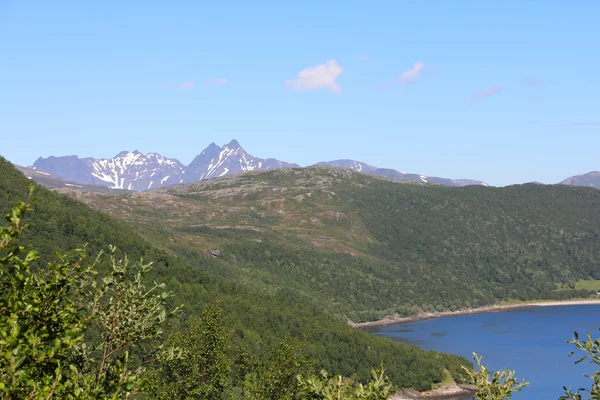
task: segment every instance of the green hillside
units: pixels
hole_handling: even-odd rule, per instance
[[[600,191],[559,185],[521,185],[502,188],[475,186],[457,188],[395,182],[343,169],[318,167],[252,173],[147,192],[114,196],[67,191],[72,196],[120,219],[131,222],[148,240],[189,260],[207,260],[206,250],[220,250],[217,260],[223,268],[220,272],[234,280],[267,293],[283,293],[304,303],[316,306],[343,320],[366,321],[392,314],[408,315],[423,311],[438,311],[480,306],[508,300],[563,299],[591,295],[589,290],[576,290],[576,282],[600,278]]]
[[[151,241],[144,239],[134,231],[129,223],[118,221],[81,203],[58,193],[37,186],[38,199],[28,219],[30,226],[23,235],[22,244],[39,249],[45,263],[57,251],[64,251],[87,243],[90,255],[115,244],[132,258],[143,257],[156,263],[149,279],[167,283],[175,295],[172,304],[186,304],[180,320],[173,321],[171,332],[185,332],[189,320],[200,313],[205,306],[219,299],[225,311],[225,322],[232,332],[236,349],[241,348],[258,357],[269,353],[289,335],[317,370],[323,367],[333,373],[366,379],[371,368],[379,367],[382,361],[393,383],[401,387],[430,388],[434,383],[441,382],[448,370],[460,381],[462,374],[460,365],[468,365],[467,361],[459,357],[421,350],[415,347],[392,342],[351,328],[344,321],[336,321],[299,290],[270,284],[262,279],[253,284],[254,273],[238,274],[243,269],[254,271],[252,265],[242,266],[241,261],[231,262],[231,258],[212,258],[198,251],[198,247],[187,247],[177,234],[162,233],[172,228],[161,221],[169,215],[138,209],[139,213],[157,217],[157,222],[149,218],[146,225],[136,225]],[[4,160],[0,158],[0,209],[7,211],[19,200],[26,199],[31,182]],[[111,198],[106,204],[123,204],[134,198],[128,195]],[[167,207],[174,213],[182,212],[178,205],[153,201],[153,204]],[[81,198],[89,202],[88,194]],[[235,359],[236,353],[233,349],[231,357]],[[213,240],[209,234],[207,240]]]

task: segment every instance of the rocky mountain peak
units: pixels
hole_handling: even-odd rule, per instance
[[[224,148],[235,149],[242,149],[239,143],[236,139],[232,139],[228,144],[224,145]]]

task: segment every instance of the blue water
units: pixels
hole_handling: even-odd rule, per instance
[[[490,369],[496,370],[507,367],[517,371],[516,378],[530,381],[531,385],[514,395],[513,399],[545,400],[558,398],[564,393],[563,386],[575,388],[584,387],[589,388],[591,380],[582,376],[594,372],[594,366],[586,361],[575,366],[576,356],[568,357],[569,353],[576,348],[564,341],[571,338],[574,331],[579,332],[580,338],[584,338],[586,332],[591,332],[594,339],[600,337],[600,305],[578,305],[576,306],[556,306],[524,308],[502,312],[438,318],[411,323],[372,328],[367,330],[372,333],[428,349],[462,355],[470,360],[472,352],[476,352],[484,356],[483,363]]]

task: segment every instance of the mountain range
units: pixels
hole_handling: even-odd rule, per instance
[[[282,168],[299,167],[298,165],[279,161],[274,159],[262,159],[251,156],[242,148],[236,140],[232,141],[222,147],[212,143],[205,149],[187,166],[175,159],[165,157],[156,153],[144,154],[138,151],[124,151],[109,159],[80,158],[74,155],[59,157],[38,158],[31,167],[35,170],[49,173],[61,179],[79,184],[104,186],[114,189],[137,191],[149,190],[154,188],[192,182],[232,174],[256,170],[265,170],[273,168]]]
[[[258,158],[247,153],[235,139],[221,147],[212,143],[197,156],[187,166],[174,158],[169,158],[157,153],[142,153],[138,151],[123,151],[109,159],[81,158],[75,155],[55,157],[38,158],[31,167],[18,167],[26,176],[45,186],[52,188],[74,187],[83,190],[101,192],[119,190],[142,191],[179,184],[188,183],[252,171],[259,171],[286,168],[301,168],[298,164],[282,161],[272,158]],[[394,180],[407,181],[446,186],[488,185],[482,181],[471,179],[455,179],[429,176],[413,173],[406,173],[393,169],[377,167],[363,162],[349,159],[340,159],[320,162],[316,164],[345,168],[364,173],[382,176]],[[584,174],[570,177],[559,183],[574,186],[584,186],[600,188],[600,172],[595,171]]]
[[[169,158],[157,153],[142,153],[138,151],[124,151],[109,159],[81,158],[75,155],[56,157],[38,158],[29,170],[29,177],[47,186],[51,176],[69,182],[61,186],[54,178],[50,187],[61,187],[77,184],[92,187],[98,186],[121,190],[142,191],[178,184],[187,183],[251,171],[256,171],[285,168],[300,168],[298,164],[281,161],[273,158],[262,159],[248,154],[235,139],[221,147],[212,143],[197,156],[187,166],[173,158]],[[384,176],[391,179],[434,184],[448,186],[487,185],[483,182],[467,179],[454,179],[427,176],[419,174],[406,173],[392,169],[375,167],[359,161],[344,159],[317,163],[320,165],[327,165],[347,168],[360,172]]]

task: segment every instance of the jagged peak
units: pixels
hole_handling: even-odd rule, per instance
[[[125,150],[120,152],[113,158],[121,158],[126,157],[132,155],[138,155],[142,154],[137,150],[131,151]]]
[[[241,150],[241,146],[239,143],[236,139],[233,139],[227,144],[223,146],[226,147],[230,149],[235,149],[240,148]]]
[[[202,151],[197,157],[205,155],[208,153],[216,153],[220,152],[222,148],[213,142],[212,142],[203,150]]]

